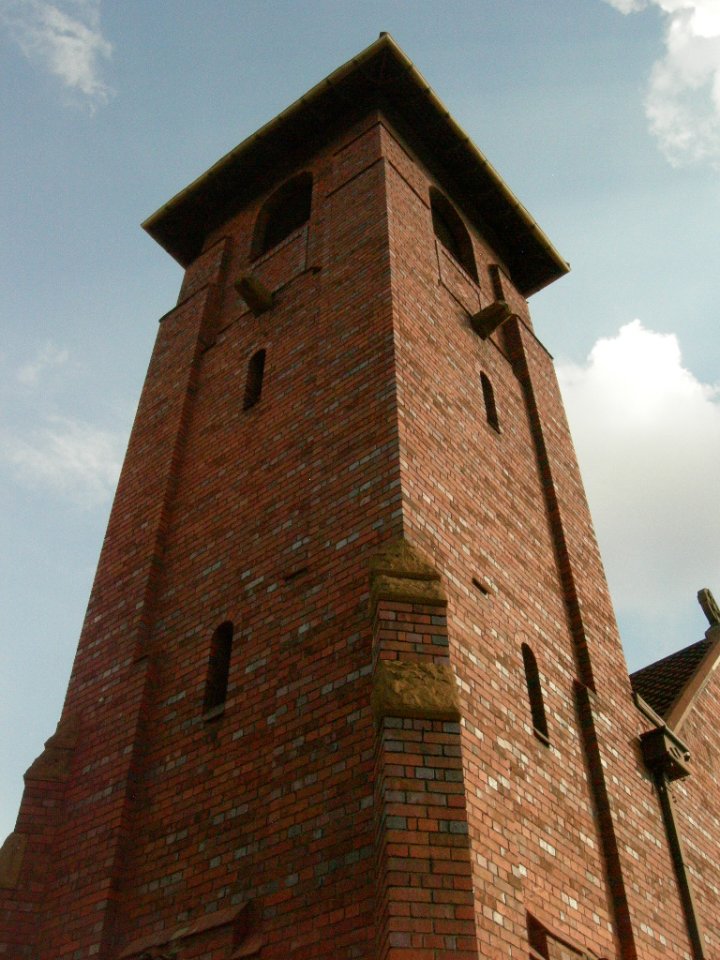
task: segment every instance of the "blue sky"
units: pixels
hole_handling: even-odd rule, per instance
[[[174,304],[181,279],[180,268],[139,229],[142,220],[249,134],[378,36],[389,31],[573,267],[571,274],[531,299],[537,333],[555,356],[631,670],[701,637],[706,625],[694,595],[704,585],[720,593],[720,428],[717,227],[720,217],[720,0],[415,0],[404,2],[293,0],[0,0],[1,123],[0,396],[0,840],[13,826],[25,770],[57,723],[124,448],[160,316]]]

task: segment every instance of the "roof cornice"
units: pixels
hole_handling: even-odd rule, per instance
[[[205,236],[238,208],[265,189],[269,170],[282,170],[289,157],[298,158],[325,143],[336,130],[373,109],[385,110],[411,133],[418,153],[439,175],[468,218],[481,230],[489,228],[518,289],[527,297],[567,272],[569,267],[522,204],[456,122],[416,68],[388,33],[380,35],[379,39],[327,77],[271,121],[238,145],[144,222],[142,227],[183,266],[189,265],[201,251]]]

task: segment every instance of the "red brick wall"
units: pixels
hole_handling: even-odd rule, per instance
[[[717,732],[720,727],[720,685],[716,668],[699,694],[678,731],[680,736],[689,749],[691,773],[687,779],[675,781],[670,787],[676,818],[683,842],[686,862],[705,939],[708,957],[720,956],[720,915],[718,911],[720,900],[720,880],[718,840],[720,836],[720,801],[717,786],[720,775],[720,762],[717,755]],[[720,630],[715,628],[716,643]]]
[[[533,334],[524,300],[505,275],[506,297],[517,317],[486,341],[473,333],[468,317],[494,300],[489,271],[503,255],[472,230],[480,283],[476,284],[434,238],[429,207],[430,176],[384,120],[370,116],[307,162],[314,179],[311,221],[255,262],[250,260],[251,233],[265,194],[208,236],[203,253],[187,271],[179,304],[163,318],[117,494],[64,711],[76,745],[53,747],[29,778],[17,830],[27,844],[18,883],[0,892],[0,954],[58,960],[130,957],[181,942],[184,957],[211,960],[231,955],[302,959],[528,957],[527,910],[563,940],[600,957],[686,957],[687,939],[656,797],[639,757],[636,738],[646,724],[632,706],[627,675],[550,358]],[[381,659],[451,665],[457,677],[462,719],[385,714],[372,720],[373,671]],[[442,630],[424,604],[381,598],[397,627],[379,629],[368,583],[371,557],[402,535],[429,557],[444,590]],[[226,620],[235,625],[226,704],[212,720],[202,715],[212,632]],[[521,650],[525,642],[537,657],[548,721],[549,746],[533,734]],[[273,309],[254,316],[233,285],[248,271],[273,293]],[[701,820],[685,812],[698,883],[703,870],[703,831],[717,827],[712,805]],[[243,410],[248,360],[260,348],[267,352],[260,403]],[[485,418],[480,372],[494,385],[500,433]],[[687,791],[693,805],[716,771],[709,767]],[[708,911],[715,887],[703,880],[699,900]],[[68,779],[51,773],[60,748]]]
[[[366,606],[368,555],[399,525],[388,251],[383,182],[376,134],[372,131],[316,158],[311,223],[254,264],[248,263],[250,228],[263,199],[222,228],[231,252],[223,285],[223,311],[214,342],[205,353],[167,536],[153,645],[157,652],[158,680],[148,723],[154,733],[145,752],[141,831],[128,861],[120,925],[125,935],[176,921],[181,908],[195,915],[248,897],[262,904],[263,957],[366,956],[373,933],[372,728],[369,707],[370,634]],[[215,626],[228,618],[236,625],[226,712],[220,721],[203,723],[201,706],[209,639]],[[234,278],[250,268],[275,294],[275,307],[258,318],[249,313],[233,289]],[[248,358],[259,348],[267,350],[262,400],[248,412],[241,409]]]
[[[69,692],[66,710],[81,716],[81,733],[56,852],[40,955],[60,960],[102,954],[250,898],[262,904],[263,956],[367,956],[373,935],[372,723],[370,713],[370,625],[366,609],[368,559],[379,543],[400,528],[387,221],[378,132],[369,122],[320,154],[311,165],[315,178],[311,223],[258,262],[248,263],[250,231],[263,197],[207,239],[207,252],[188,272],[180,305],[163,320],[126,461]],[[202,721],[202,701],[211,633],[228,618],[236,627],[225,714],[211,723]],[[234,291],[233,280],[248,267],[276,291],[272,312],[255,318]],[[248,358],[261,346],[268,351],[261,402],[242,411]],[[212,291],[219,304],[206,319],[200,306]]]
[[[450,655],[462,691],[464,761],[479,943],[482,955],[527,957],[526,910],[577,946],[605,956],[685,956],[687,939],[657,803],[638,757],[636,739],[644,723],[631,704],[629,681],[550,357],[533,335],[525,304],[505,275],[505,297],[519,317],[486,341],[472,333],[468,313],[473,309],[472,280],[439,247],[432,230],[428,192],[433,180],[392,133],[387,130],[389,215],[397,332],[398,393],[405,534],[433,557],[448,592]],[[541,674],[551,742],[546,747],[533,735],[521,654],[523,641],[533,648]],[[475,295],[482,307],[495,299],[488,268],[502,258],[472,229],[480,283]],[[493,384],[501,429],[499,435],[486,420],[480,378],[483,371]],[[578,683],[596,687],[583,695],[585,732],[579,718]],[[648,836],[652,866],[646,862],[637,838]]]

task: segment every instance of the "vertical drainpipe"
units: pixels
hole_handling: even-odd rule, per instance
[[[684,850],[676,818],[669,784],[675,780],[685,778],[691,772],[688,764],[689,752],[683,743],[666,727],[658,727],[641,735],[640,740],[643,759],[651,774],[659,797],[663,820],[675,872],[690,942],[693,960],[706,960],[704,942],[698,914],[694,900],[689,872],[685,859]]]

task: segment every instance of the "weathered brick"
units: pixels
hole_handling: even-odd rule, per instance
[[[162,318],[95,580],[60,728],[29,772],[14,841],[0,857],[0,956],[41,960],[129,959],[179,943],[194,957],[216,960],[239,948],[271,960],[461,960],[528,955],[528,915],[591,956],[680,960],[689,954],[688,936],[657,799],[638,759],[637,738],[648,722],[636,712],[550,356],[532,331],[525,295],[563,270],[529,221],[428,98],[424,85],[386,39],[348,71],[360,88],[344,118],[333,83],[316,95],[327,114],[301,104],[297,130],[260,156],[251,150],[200,185],[191,213],[180,202],[160,238],[187,267],[178,305]],[[720,951],[717,768],[704,731],[720,724],[717,688],[709,684],[684,728],[698,754],[697,775],[673,788],[709,950]],[[259,255],[253,238],[267,201],[289,176],[313,178],[310,218]],[[428,682],[408,682],[396,716],[373,715],[373,679],[386,662]],[[227,621],[234,627],[227,691],[209,710],[206,695],[212,636]],[[446,191],[466,227],[474,265],[433,227],[432,195]],[[534,735],[521,644],[535,651],[547,716],[548,744]],[[513,315],[486,338],[475,334],[471,317],[497,299],[498,283]],[[430,680],[451,668],[459,705],[426,696]],[[248,403],[248,362],[264,349],[263,390]],[[252,310],[238,294],[237,280],[250,275],[257,297]],[[422,123],[426,108],[451,140],[449,147]],[[492,386],[498,424],[489,422],[483,376]]]

